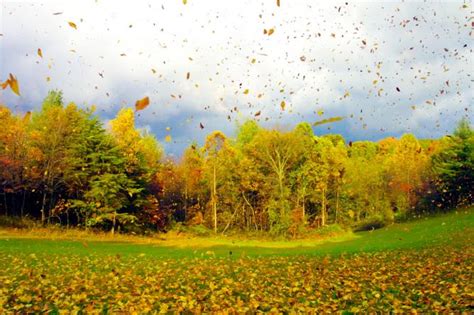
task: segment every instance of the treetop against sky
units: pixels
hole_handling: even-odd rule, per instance
[[[122,107],[137,107],[136,122],[139,127],[153,132],[164,145],[166,152],[179,155],[192,141],[203,144],[206,134],[218,129],[230,135],[234,134],[236,124],[249,118],[257,120],[264,126],[282,126],[291,129],[300,121],[315,123],[315,133],[340,133],[350,140],[384,138],[410,132],[420,138],[435,137],[451,132],[462,116],[472,121],[470,107],[473,99],[472,78],[472,7],[465,1],[422,2],[418,1],[343,1],[329,2],[273,0],[257,1],[137,1],[123,2],[99,0],[98,1],[2,1],[0,8],[0,81],[13,88],[1,90],[0,101],[19,113],[39,108],[48,90],[57,89],[64,91],[64,99],[85,106],[95,105],[96,111],[107,124]],[[15,85],[17,81],[19,96],[14,93]]]

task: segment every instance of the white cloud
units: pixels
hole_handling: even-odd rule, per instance
[[[376,138],[408,132],[423,136],[438,136],[452,129],[454,122],[464,115],[472,116],[470,109],[473,99],[471,70],[472,66],[472,30],[469,21],[470,8],[462,9],[463,1],[435,2],[405,1],[364,2],[356,1],[325,2],[282,0],[280,9],[274,1],[233,1],[189,0],[187,6],[180,1],[131,1],[91,0],[45,1],[3,1],[1,5],[0,42],[0,79],[12,72],[20,79],[22,97],[18,98],[7,91],[0,92],[0,101],[20,111],[38,106],[50,88],[62,89],[66,99],[81,104],[96,104],[104,120],[109,119],[123,106],[133,106],[135,100],[148,95],[153,103],[137,117],[137,122],[155,132],[161,140],[165,134],[165,127],[171,126],[174,138],[183,145],[165,144],[167,150],[178,152],[187,141],[202,140],[206,132],[217,128],[229,133],[235,128],[234,120],[253,116],[255,112],[262,111],[261,120],[267,124],[292,124],[302,120],[313,121],[319,119],[313,111],[323,109],[326,117],[343,114],[349,118],[333,126],[337,130],[342,130],[348,138]],[[272,36],[263,35],[263,29],[275,29]],[[284,113],[279,109],[282,99],[288,104]],[[38,48],[42,48],[44,59],[35,55]],[[68,26],[68,20],[77,24],[77,31]],[[432,100],[436,105],[426,105],[425,100]],[[203,132],[199,128],[200,121],[206,126]],[[346,91],[351,92],[349,97],[343,97]],[[242,93],[249,88],[248,96]]]

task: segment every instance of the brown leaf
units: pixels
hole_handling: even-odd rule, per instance
[[[284,110],[285,110],[286,103],[284,102],[286,101],[282,101],[280,105],[281,109]]]

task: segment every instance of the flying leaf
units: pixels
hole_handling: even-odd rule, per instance
[[[268,30],[267,35],[270,36],[274,33],[274,29],[272,28]]]
[[[204,129],[204,126],[201,122],[200,124],[200,128],[203,129]]]
[[[43,58],[43,56],[41,48],[38,48],[37,53],[39,57]]]
[[[261,111],[259,111],[255,113],[254,116],[257,117],[261,115]]]
[[[244,94],[246,95],[249,94],[249,89],[245,89],[243,93]]]
[[[186,5],[187,4],[187,0],[183,0],[183,4]]]
[[[190,78],[190,72],[187,72],[186,77],[187,80],[191,79]]]
[[[277,0],[276,3],[279,8],[280,6],[280,0]]]
[[[166,135],[165,138],[166,143],[167,142],[171,142],[172,138],[171,135]]]
[[[70,27],[76,29],[77,31],[77,25],[73,22],[69,21],[68,23]]]
[[[149,96],[145,97],[144,98],[137,101],[136,102],[135,106],[136,110],[137,111],[145,109],[149,104]]]
[[[285,110],[286,103],[284,102],[286,101],[282,101],[280,105],[281,109],[284,110]]]
[[[344,119],[346,117],[337,116],[335,117],[333,117],[326,119],[321,120],[314,123],[313,122],[313,126],[317,126],[329,123],[340,121]]]
[[[346,98],[350,96],[350,92],[348,91],[346,91],[343,97]]]
[[[9,77],[6,81],[1,84],[2,89],[6,89],[9,85],[12,91],[20,97],[19,86],[18,82],[15,76],[13,76],[10,72]]]

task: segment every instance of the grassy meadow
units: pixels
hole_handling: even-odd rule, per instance
[[[243,240],[221,237],[186,237],[151,238],[124,236],[111,237],[77,232],[58,233],[35,230],[26,233],[15,230],[1,230],[0,235],[0,262],[4,267],[0,272],[0,305],[2,312],[91,313],[137,313],[264,312],[279,313],[283,312],[334,311],[356,312],[365,311],[462,311],[469,312],[473,306],[472,266],[473,258],[472,243],[474,220],[474,209],[461,209],[456,212],[423,218],[368,232],[348,233],[341,236],[324,240],[268,241]]]

